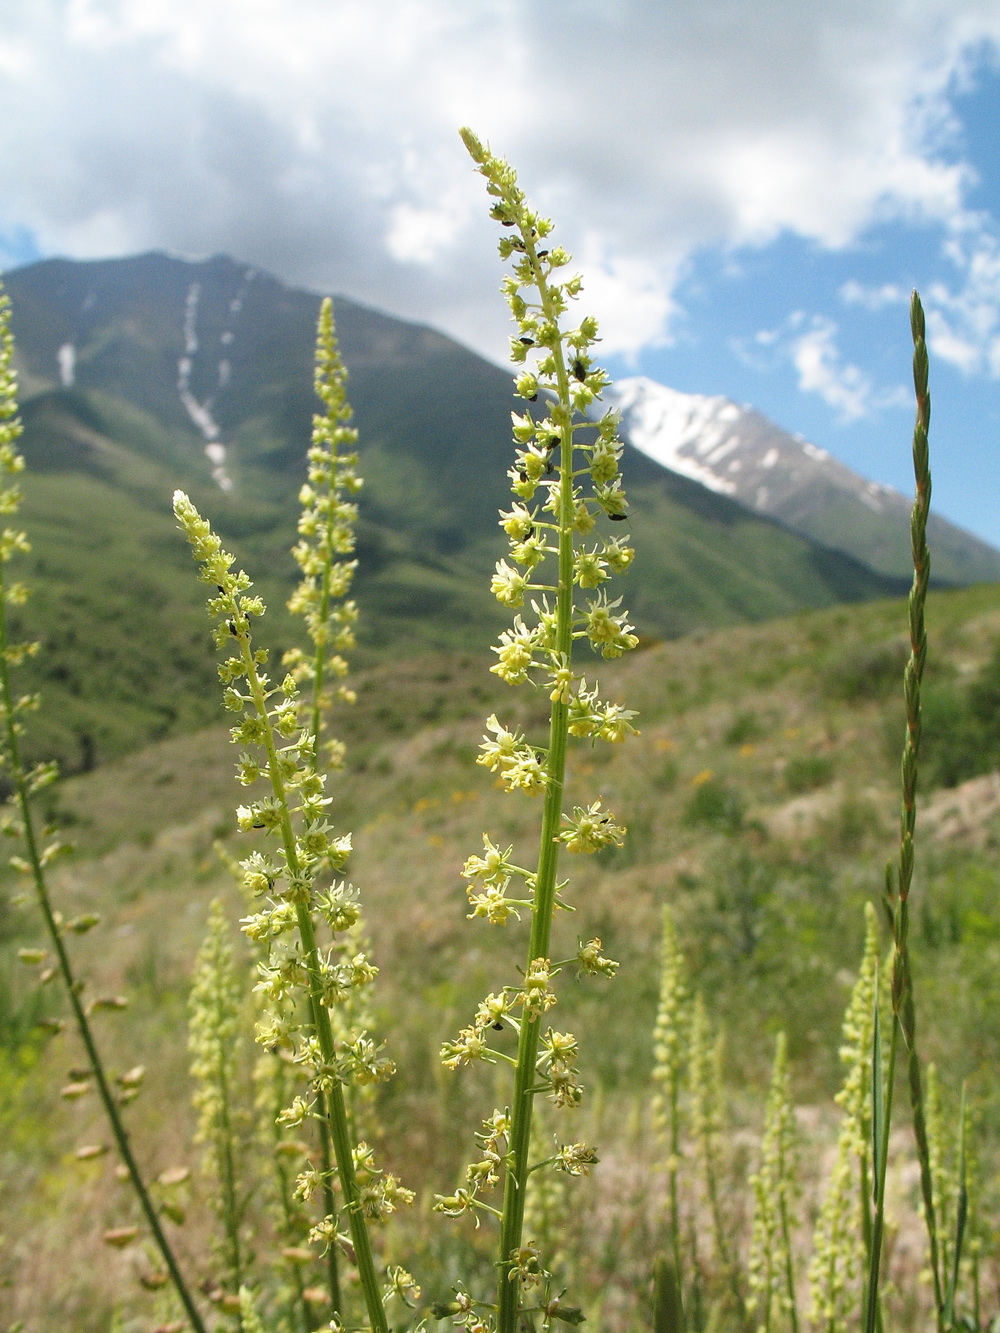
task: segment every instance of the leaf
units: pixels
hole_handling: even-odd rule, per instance
[[[882,1144],[884,1129],[884,1094],[878,975],[876,971],[874,991],[874,1007],[872,1057],[872,1134],[873,1156],[873,1203],[877,1206],[879,1201],[880,1183],[882,1176]]]
[[[103,1233],[102,1239],[105,1244],[116,1249],[123,1249],[133,1242],[139,1234],[139,1228],[133,1226],[110,1229]]]
[[[671,1261],[664,1256],[659,1256],[655,1262],[653,1276],[653,1333],[681,1333],[683,1322],[681,1294],[677,1276]]]
[[[574,1307],[565,1307],[561,1305],[549,1310],[550,1317],[558,1319],[571,1325],[579,1325],[585,1322],[585,1316],[580,1308]]]
[[[943,1321],[946,1328],[951,1328],[954,1323],[954,1309],[960,1270],[960,1265],[968,1212],[968,1195],[967,1176],[965,1083],[963,1081],[959,1115],[959,1184],[956,1215],[953,1268],[943,1312]]]

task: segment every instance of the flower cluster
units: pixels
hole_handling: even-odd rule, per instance
[[[862,964],[844,1016],[840,1056],[845,1068],[844,1081],[836,1099],[843,1109],[835,1159],[819,1210],[813,1241],[813,1253],[809,1268],[810,1319],[836,1330],[846,1329],[854,1316],[853,1291],[865,1261],[858,1212],[869,1189],[859,1192],[858,1181],[871,1179],[871,1105],[873,1028],[876,991],[879,985],[878,936],[874,907],[866,903],[866,932]]]
[[[532,874],[509,860],[513,849],[511,845],[503,852],[491,842],[487,834],[483,836],[485,856],[472,855],[466,860],[462,873],[463,877],[471,881],[466,892],[473,910],[469,914],[469,918],[484,917],[492,924],[505,925],[511,914],[519,919],[518,907],[531,908],[530,898],[511,898],[508,893],[512,878],[518,876],[530,885]]]
[[[24,471],[25,461],[16,446],[22,431],[18,410],[16,377],[13,368],[14,345],[9,328],[10,300],[0,287],[0,516],[11,517],[18,513],[24,495],[16,478]],[[28,590],[26,584],[7,578],[6,567],[13,558],[31,552],[30,542],[25,531],[6,526],[0,532],[0,563],[3,567],[3,577],[0,586],[4,613],[3,660],[7,667],[17,667],[40,650],[38,641],[12,642],[7,635],[6,608],[20,606],[28,600]],[[9,717],[15,737],[21,735],[23,729],[19,716],[38,709],[38,696],[27,695],[0,702],[0,717]],[[26,776],[32,793],[56,777],[55,766],[47,765]],[[13,820],[9,830],[16,836],[22,836],[23,824]],[[0,762],[5,762],[9,756],[2,755]]]
[[[796,1190],[797,1142],[794,1110],[790,1093],[786,1037],[782,1031],[778,1039],[761,1143],[759,1169],[749,1178],[755,1201],[748,1271],[750,1294],[747,1305],[759,1328],[772,1328],[772,1313],[792,1311],[795,1301],[794,1258],[790,1244],[790,1209]]]
[[[312,730],[317,747],[323,714],[332,699],[326,677],[343,678],[348,668],[343,653],[353,647],[357,608],[353,601],[346,600],[358,562],[347,558],[354,552],[357,506],[349,497],[358,494],[363,484],[357,473],[356,430],[348,424],[353,414],[346,397],[346,371],[339,353],[334,331],[332,301],[328,298],[322,302],[318,328],[314,389],[327,411],[314,416],[311,447],[308,453],[308,480],[300,492],[301,512],[298,528],[300,539],[292,551],[303,575],[289,602],[289,611],[303,615],[315,650],[310,661],[300,650],[291,650],[283,660],[297,682],[311,681],[313,686]],[[343,744],[334,740],[327,745],[327,759],[336,767],[342,762]],[[342,685],[338,692],[342,700],[353,701],[353,694]]]
[[[577,542],[592,533],[601,514],[614,522],[626,519],[627,505],[618,470],[622,451],[615,414],[607,412],[594,422],[589,415],[609,380],[593,361],[592,348],[598,340],[598,324],[590,315],[568,330],[560,322],[582,287],[580,277],[560,277],[570,258],[562,248],[548,243],[553,223],[528,207],[511,168],[466,131],[462,133],[495,201],[490,214],[509,231],[499,244],[501,258],[516,261],[502,285],[517,329],[511,340],[511,359],[518,365],[535,362],[517,376],[515,391],[526,403],[523,413],[512,413],[515,460],[509,472],[515,503],[499,517],[510,544],[510,560],[499,560],[490,586],[500,602],[520,609],[530,591],[541,595],[531,601],[533,624],[516,616],[513,630],[502,633],[493,671],[512,684],[547,678],[564,703],[578,698],[581,685],[570,670],[569,649],[573,639],[587,639],[604,657],[616,657],[638,642],[618,599],[610,601],[602,587],[614,574],[626,572],[635,556],[627,537],[612,536],[586,545]],[[568,555],[571,584],[586,594],[577,605],[570,589],[560,590],[562,580],[542,577],[548,562]],[[578,715],[601,712],[596,692],[579,700]],[[564,603],[569,594],[569,619],[550,604],[547,594]],[[588,734],[601,735],[603,720]]]

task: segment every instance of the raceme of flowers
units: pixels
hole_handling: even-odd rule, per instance
[[[615,658],[637,645],[637,636],[608,584],[634,560],[627,536],[599,535],[598,521],[624,522],[628,513],[619,473],[620,443],[614,414],[591,418],[608,378],[592,359],[598,323],[589,316],[567,329],[565,318],[581,288],[580,277],[561,277],[570,255],[550,241],[552,223],[528,207],[511,168],[465,129],[462,136],[494,200],[490,215],[507,231],[499,243],[500,257],[514,262],[502,285],[516,328],[510,344],[523,411],[513,413],[514,460],[509,473],[514,502],[499,517],[510,544],[509,558],[498,561],[490,586],[496,598],[517,613],[496,646],[492,672],[512,686],[529,683],[547,694],[551,708],[548,746],[539,745],[492,715],[477,760],[495,775],[504,789],[543,798],[540,849],[536,865],[521,865],[513,852],[484,835],[483,850],[464,862],[470,916],[501,926],[524,915],[530,922],[529,956],[520,979],[487,995],[469,1025],[443,1046],[442,1059],[451,1070],[479,1061],[515,1066],[512,1108],[495,1110],[483,1122],[479,1157],[466,1169],[465,1184],[453,1194],[438,1197],[437,1208],[451,1215],[480,1210],[500,1218],[500,1277],[496,1307],[458,1292],[457,1320],[476,1327],[496,1309],[500,1333],[514,1329],[518,1317],[537,1309],[545,1320],[573,1317],[568,1306],[557,1316],[548,1262],[522,1232],[528,1174],[543,1168],[584,1175],[598,1159],[592,1146],[566,1142],[543,1162],[530,1163],[532,1098],[543,1090],[557,1108],[576,1107],[583,1097],[576,1037],[547,1022],[557,1000],[555,979],[568,967],[581,976],[612,977],[618,965],[603,954],[600,939],[581,940],[573,956],[553,961],[549,946],[553,910],[567,905],[555,877],[559,848],[583,854],[621,845],[625,830],[599,799],[568,812],[561,808],[568,736],[617,743],[634,733],[633,712],[602,697],[572,665],[574,644],[583,640],[605,658]],[[501,1048],[504,1029],[518,1035],[517,1059]],[[482,1197],[503,1182],[502,1212]],[[521,1301],[538,1287],[538,1307]]]

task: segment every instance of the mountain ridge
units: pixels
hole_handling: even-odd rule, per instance
[[[720,395],[687,394],[638,375],[617,381],[608,396],[621,413],[624,432],[634,446],[663,465],[741,503],[753,511],[780,520],[799,533],[864,561],[879,572],[905,578],[911,566],[909,531],[910,500],[890,486],[867,479],[802,436],[787,431],[755,409]],[[928,532],[934,576],[944,582],[964,584],[1000,580],[1000,551],[932,511]]]

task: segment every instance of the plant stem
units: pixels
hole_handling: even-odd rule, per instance
[[[333,1159],[329,1120],[330,1111],[326,1104],[324,1093],[319,1095],[323,1098],[323,1114],[318,1122],[320,1143],[321,1164],[323,1175],[322,1191],[326,1215],[332,1215],[336,1208],[336,1201],[332,1183],[333,1171]],[[326,1267],[327,1283],[333,1313],[339,1315],[342,1309],[339,1276],[339,1268],[336,1247],[331,1244],[326,1252]]]
[[[798,1316],[796,1300],[796,1290],[791,1241],[791,1230],[788,1216],[787,1201],[784,1190],[781,1192],[779,1205],[780,1219],[785,1261],[785,1281],[788,1303],[791,1333],[798,1333]]]
[[[678,1163],[680,1152],[679,1096],[679,1072],[673,1071],[670,1080],[670,1151],[669,1184],[671,1244],[674,1266],[678,1314],[681,1328],[684,1328],[684,1311],[678,1190]]]
[[[6,654],[8,643],[4,570],[0,563],[0,692],[3,704],[5,738],[35,894],[58,965],[74,1017],[120,1157],[127,1170],[142,1211],[194,1333],[208,1333],[162,1226],[137,1163],[87,1015],[80,999],[81,986],[74,975],[71,962],[50,899],[35,828],[29,786],[21,758],[9,664]]]
[[[898,906],[893,918],[896,952],[892,992],[894,1013],[901,1027],[907,1054],[907,1072],[914,1133],[919,1163],[924,1216],[928,1234],[938,1333],[943,1333],[944,1286],[941,1273],[932,1176],[919,1058],[916,1045],[916,1019],[908,941],[909,915],[908,897],[913,875],[917,772],[921,725],[920,692],[927,651],[924,611],[930,571],[930,558],[926,542],[926,528],[931,495],[928,442],[931,405],[928,384],[928,367],[924,314],[918,293],[914,290],[911,300],[911,328],[914,346],[913,375],[916,400],[916,414],[913,436],[913,461],[916,491],[911,520],[912,551],[914,576],[908,604],[911,651],[904,677],[906,732],[902,760],[902,796],[898,894]]]
[[[242,1252],[239,1233],[241,1210],[237,1201],[236,1170],[233,1149],[233,1133],[230,1112],[229,1085],[226,1066],[227,1052],[219,1046],[217,1071],[221,1112],[218,1138],[220,1142],[220,1159],[224,1200],[223,1205],[224,1222],[227,1240],[233,1292],[238,1295],[244,1279]],[[237,1316],[239,1327],[243,1327],[242,1316]]]
[[[876,1170],[875,1214],[872,1229],[872,1243],[866,1295],[865,1333],[875,1333],[880,1303],[879,1280],[884,1224],[884,1208],[886,1175],[899,1024],[894,1015],[891,1031],[882,1126]],[[882,1069],[878,1068],[873,1071],[873,1079],[882,1079]]]

